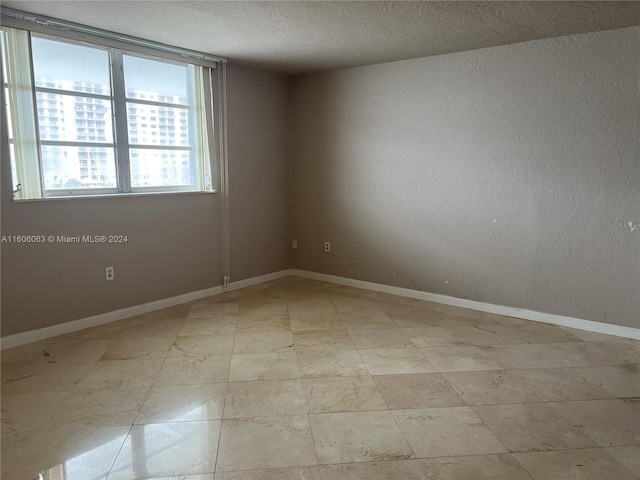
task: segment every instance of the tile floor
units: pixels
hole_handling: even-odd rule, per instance
[[[579,331],[313,281],[290,277],[2,352],[2,479],[7,480],[126,480],[151,478],[195,480],[348,480],[352,479],[433,480],[638,480],[640,476],[640,342]]]

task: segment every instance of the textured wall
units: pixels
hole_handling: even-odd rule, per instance
[[[221,198],[219,194],[187,194],[26,202],[12,202],[6,135],[3,129],[1,215],[3,235],[32,235],[37,234],[72,235],[112,233],[128,235],[128,244],[88,244],[2,245],[2,336],[48,326],[216,286],[222,284],[222,263]],[[229,66],[228,114],[229,120],[228,144],[230,169],[231,215],[238,217],[232,221],[232,280],[288,268],[288,207],[286,143],[286,122],[288,118],[288,80],[278,75]],[[105,266],[115,266],[115,281],[105,282]]]
[[[78,235],[115,234],[128,235],[129,243],[122,244],[2,244],[2,336],[31,330],[212,287],[222,283],[220,226],[221,222],[220,195],[196,194],[90,199],[76,199],[15,203],[11,201],[10,185],[2,186],[2,235]],[[115,266],[115,279],[109,282],[105,280],[105,266]],[[3,183],[8,178],[3,170]]]
[[[230,256],[231,280],[236,281],[285,269],[290,267],[289,215],[288,134],[290,111],[290,81],[288,77],[267,73],[260,70],[230,65],[228,69],[227,92],[229,108],[228,116],[229,192],[230,242]]]
[[[632,232],[624,221],[640,221],[639,62],[640,27],[553,39],[299,77],[293,83],[292,234],[299,242],[292,261],[297,268],[476,300],[621,325],[640,327],[640,231]],[[332,253],[323,253],[323,241],[332,241]]]

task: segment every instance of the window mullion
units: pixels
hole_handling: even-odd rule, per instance
[[[123,58],[122,52],[114,50],[110,51],[112,77],[114,127],[115,137],[118,183],[118,191],[126,193],[131,192],[131,187],[129,149],[127,118],[126,93],[125,88]]]

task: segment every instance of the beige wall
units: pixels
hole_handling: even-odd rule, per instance
[[[286,269],[290,266],[288,151],[290,104],[290,77],[273,75],[257,69],[235,66],[228,68],[227,95],[229,104],[228,125],[229,177],[230,256],[231,282]]]
[[[632,232],[625,221],[640,221],[639,63],[640,28],[636,27],[338,71],[297,78],[293,82],[292,235],[299,243],[293,257],[293,267],[368,281],[613,324],[640,327],[640,231]],[[324,241],[332,241],[332,253],[322,253]]]
[[[185,194],[93,199],[71,199],[20,203],[12,201],[6,137],[2,135],[2,235],[45,235],[120,234],[129,236],[128,244],[88,244],[2,245],[2,336],[44,327],[207,288],[222,285],[222,265],[221,198],[219,194]],[[232,280],[288,268],[288,211],[286,138],[288,80],[280,76],[229,66],[228,114],[229,118],[230,209],[239,218],[232,223],[233,265]],[[105,266],[115,266],[115,281],[105,282]]]

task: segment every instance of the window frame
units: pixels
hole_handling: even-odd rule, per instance
[[[150,53],[150,48],[130,49],[113,46],[114,41],[98,42],[93,38],[88,41],[72,37],[79,35],[60,36],[55,32],[5,25],[0,28],[17,28],[27,31],[29,40],[29,66],[31,70],[34,113],[41,187],[41,196],[21,198],[18,188],[14,193],[14,200],[29,200],[92,197],[99,196],[138,195],[189,192],[194,193],[216,193],[222,180],[214,167],[220,160],[219,154],[227,155],[219,150],[220,140],[219,121],[214,102],[216,95],[216,82],[213,77],[216,66],[225,62],[195,61],[187,57],[179,61],[171,56]],[[52,89],[35,86],[33,54],[30,41],[34,35],[45,40],[56,41],[78,46],[103,50],[108,53],[110,81],[110,96]],[[38,102],[36,96],[38,92],[72,96],[98,98],[111,102],[113,144],[106,142],[41,140],[38,113]],[[64,189],[47,189],[44,180],[42,146],[56,146],[99,147],[113,149],[116,186],[112,188],[93,187]],[[188,105],[132,99],[127,98],[123,60],[125,55],[171,64],[197,68],[188,68]],[[153,145],[131,143],[128,133],[129,123],[127,104],[138,104],[142,103],[187,110],[187,122],[188,126],[187,146],[164,144]],[[166,151],[188,151],[190,178],[194,180],[192,184],[171,185],[132,186],[131,149],[158,149]],[[3,88],[7,87],[7,79],[3,68]],[[15,179],[15,168],[11,161],[12,175]],[[195,96],[199,96],[199,105],[195,104]],[[13,138],[9,138],[9,146],[11,150]],[[207,140],[202,141],[202,130]],[[4,113],[9,118],[8,107]],[[201,87],[205,92],[195,91]],[[176,128],[181,128],[176,120]],[[196,76],[202,77],[196,82]],[[9,98],[5,98],[5,102],[9,103]]]
[[[70,40],[65,38],[37,32],[29,32],[29,63],[32,77],[34,110],[36,108],[35,126],[38,143],[38,152],[43,198],[74,197],[84,196],[88,197],[98,195],[115,195],[119,193],[128,193],[121,188],[120,175],[120,167],[121,163],[118,154],[116,134],[117,115],[115,111],[114,92],[114,71],[112,57],[114,49],[84,42]],[[33,58],[32,41],[34,34],[36,38],[106,51],[109,63],[110,95],[104,95],[43,87],[37,87],[35,77],[35,66]],[[112,143],[102,142],[41,140],[40,135],[40,124],[39,115],[37,111],[39,107],[37,97],[38,92],[49,94],[98,99],[111,103]],[[44,171],[42,146],[60,146],[109,148],[113,149],[116,187],[112,188],[94,188],[46,189]]]

